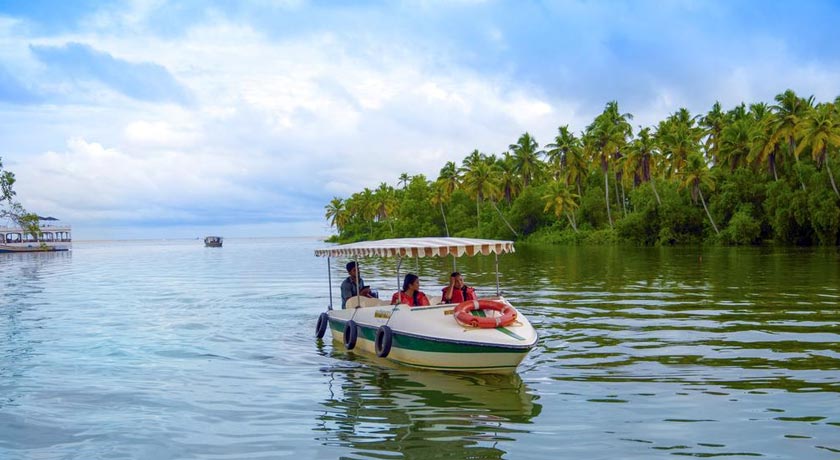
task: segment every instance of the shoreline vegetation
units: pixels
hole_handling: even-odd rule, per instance
[[[833,102],[819,102],[787,90],[775,96],[775,103],[741,104],[725,112],[718,102],[705,114],[692,114],[684,107],[654,126],[633,128],[631,113],[622,113],[614,100],[577,136],[565,125],[559,127],[556,137],[541,147],[527,131],[499,155],[473,151],[458,164],[447,161],[434,181],[420,175],[400,174],[396,188],[383,182],[374,190],[367,188],[346,198],[334,197],[325,207],[327,220],[338,232],[328,240],[341,243],[386,238],[432,236],[450,236],[507,239],[540,244],[601,244],[624,243],[649,246],[687,244],[837,246],[840,241],[840,176],[840,95]]]

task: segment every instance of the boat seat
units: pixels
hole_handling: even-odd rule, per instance
[[[358,305],[361,305],[361,307],[369,307],[378,306],[389,305],[389,302],[385,300],[376,298],[371,298],[363,296],[355,296],[348,298],[345,304],[345,308],[354,308]]]
[[[442,300],[442,296],[440,295],[433,295],[431,296],[427,296],[431,305],[439,305]]]

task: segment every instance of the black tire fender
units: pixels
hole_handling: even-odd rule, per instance
[[[324,337],[329,321],[329,316],[326,312],[322,312],[319,316],[316,324],[316,328],[315,332],[316,334],[316,338],[320,339]]]
[[[354,320],[350,320],[345,324],[344,335],[344,342],[346,350],[352,350],[356,345],[357,340],[358,336],[358,329],[357,325]]]
[[[377,356],[383,358],[387,357],[391,350],[393,339],[393,333],[391,327],[384,325],[377,329],[375,340],[375,350]]]

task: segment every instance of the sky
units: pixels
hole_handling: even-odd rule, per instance
[[[643,0],[557,1],[408,0],[404,1],[187,0],[75,1],[0,0],[0,153],[4,168],[15,173],[18,199],[29,211],[73,224],[75,239],[185,238],[216,234],[232,237],[318,236],[331,234],[323,209],[330,199],[387,183],[396,187],[400,173],[423,174],[433,180],[447,161],[459,162],[474,149],[500,155],[527,130],[541,146],[551,142],[562,124],[579,133],[612,99],[633,116],[634,126],[650,126],[683,107],[695,114],[706,113],[717,100],[727,109],[743,102],[768,102],[788,88],[826,102],[840,95],[840,2]]]

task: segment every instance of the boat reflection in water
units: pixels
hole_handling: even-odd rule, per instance
[[[364,365],[355,367],[352,363],[321,369],[329,377],[331,397],[323,402],[324,412],[317,418],[321,435],[317,437],[323,445],[353,449],[359,457],[424,459],[429,458],[464,458],[501,459],[507,454],[506,445],[513,447],[518,434],[528,432],[521,425],[530,423],[541,412],[541,407],[518,374],[455,374],[411,369],[403,367],[387,368],[378,367],[365,358],[334,351],[344,360],[353,360]]]

